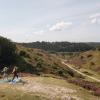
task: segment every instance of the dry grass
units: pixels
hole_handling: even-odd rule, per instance
[[[0,84],[0,88],[1,92],[0,93],[1,93],[0,98],[7,98],[5,99],[0,99],[1,100],[13,100],[12,98],[15,97],[15,99],[14,100],[98,100],[97,97],[94,96],[88,92],[88,91],[81,88],[79,88],[79,87],[69,83],[65,80],[52,78],[50,77],[23,77],[23,80],[26,81],[26,84],[22,85],[21,84],[19,85],[20,84],[14,85],[4,84]]]

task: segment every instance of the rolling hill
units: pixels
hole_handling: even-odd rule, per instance
[[[63,66],[58,58],[57,60],[57,58],[46,51],[39,49],[37,49],[27,48],[21,45],[17,45],[17,53],[20,57],[20,59],[18,59],[16,64],[18,65],[16,66],[19,66],[21,72],[28,72],[34,74],[39,74],[37,75],[44,74],[52,74],[60,76],[66,76],[66,78],[69,74],[68,75],[68,71],[64,66],[64,64]]]
[[[8,71],[12,70],[13,66],[18,66],[19,72],[24,73],[29,73],[38,75],[49,74],[57,76],[65,77],[69,77],[71,72],[67,69],[64,66],[61,62],[60,59],[54,56],[48,52],[40,49],[27,48],[21,45],[17,44],[16,44],[8,39],[1,37],[0,38],[0,59],[1,57],[0,61],[1,67],[0,65],[0,70],[2,70],[3,66],[8,66],[10,70]]]
[[[99,78],[100,76],[100,50],[99,49],[93,50],[92,50],[78,54],[80,55],[78,56],[73,57],[70,61],[70,63],[74,64],[76,68],[80,70],[82,72],[93,76],[94,74],[94,76]]]
[[[67,100],[65,99],[73,100],[84,100],[90,98],[90,99],[93,98],[93,100],[96,100],[100,94],[98,91],[100,91],[98,85],[99,87],[98,83],[94,82],[93,83],[84,80],[86,79],[79,74],[73,71],[63,64],[62,65],[61,59],[59,53],[56,55],[42,49],[30,48],[25,47],[20,44],[16,44],[13,42],[5,38],[1,37],[0,40],[0,57],[1,57],[0,61],[1,65],[3,65],[8,66],[10,70],[8,71],[11,71],[14,65],[15,66],[16,65],[18,67],[20,75],[24,77],[22,77],[22,81],[24,80],[25,83],[23,84],[17,84],[14,86],[10,86],[12,85],[5,83],[6,84],[1,84],[0,82],[0,91],[1,89],[0,95],[0,99],[3,100],[5,99],[12,100],[14,96],[15,100],[28,100],[26,99],[33,100]],[[97,50],[93,50],[82,53],[79,53],[73,56],[71,55],[75,53],[76,52],[69,54],[71,53],[67,53],[70,59],[71,57],[70,64],[71,63],[75,64],[74,60],[75,61],[77,62],[76,64],[81,64],[78,67],[90,70],[87,63],[92,62],[93,67],[95,65],[99,68],[97,65],[99,65],[99,57],[100,57],[99,53],[100,53],[99,49]],[[94,85],[95,89],[96,90],[92,90],[91,86],[93,87]],[[87,64],[87,68],[83,66]],[[0,66],[0,68],[1,70],[3,66]],[[98,70],[96,69],[92,69],[91,67],[91,70]],[[98,96],[91,95],[94,94]],[[76,83],[74,82],[78,82],[78,84]],[[18,91],[17,93],[14,91]],[[3,81],[1,80],[0,80],[1,82]],[[80,86],[77,85],[79,84]],[[91,89],[91,92],[88,91],[90,91]],[[21,93],[22,95],[19,94]],[[86,97],[83,96],[85,95]]]

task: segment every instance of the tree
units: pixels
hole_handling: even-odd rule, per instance
[[[0,64],[3,64],[10,65],[14,63],[15,63],[16,57],[16,45],[8,39],[5,38],[0,36]]]

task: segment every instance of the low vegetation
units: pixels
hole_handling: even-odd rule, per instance
[[[100,87],[99,83],[91,82],[83,80],[78,78],[79,79],[70,79],[69,82],[73,83],[82,87],[88,90],[94,91],[93,92],[93,94],[97,96],[100,96]]]

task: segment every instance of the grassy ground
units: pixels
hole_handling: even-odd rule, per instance
[[[24,91],[18,90],[16,89],[15,91],[15,89],[11,87],[1,88],[2,87],[0,84],[0,100],[49,100],[44,97],[38,94],[33,93],[33,94],[22,92]]]
[[[23,77],[23,80],[27,82],[27,83],[23,85],[21,84],[12,85],[8,84],[0,84],[0,100],[68,100],[66,99],[71,100],[99,100],[99,98],[95,96],[94,97],[91,93],[91,91],[88,91],[75,85],[69,83],[65,80],[61,79],[57,79],[50,77]]]
[[[98,73],[89,69],[86,69],[82,68],[78,70],[88,75],[96,78],[100,80],[100,75],[98,74],[96,74]]]

